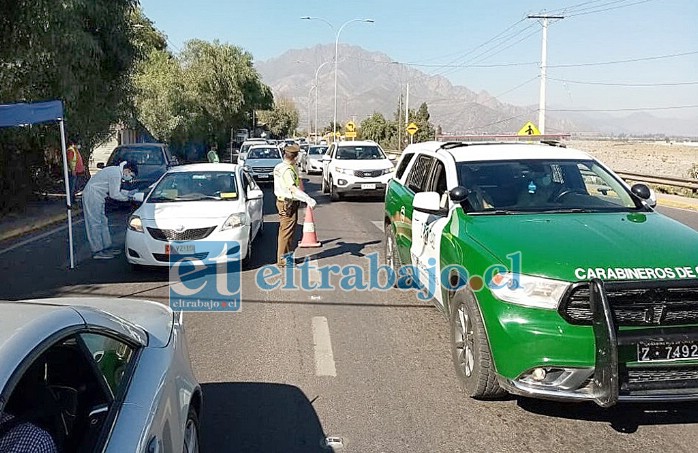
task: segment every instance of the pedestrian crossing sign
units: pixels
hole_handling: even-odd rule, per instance
[[[517,135],[521,136],[530,135],[541,135],[539,130],[536,126],[536,125],[529,121],[518,131]]]

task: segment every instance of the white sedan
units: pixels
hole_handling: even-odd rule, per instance
[[[208,256],[206,242],[217,241],[236,241],[239,245],[239,257],[244,265],[249,263],[252,251],[252,243],[257,235],[263,231],[263,193],[251,177],[242,167],[235,164],[212,163],[187,165],[172,168],[159,180],[145,198],[142,204],[129,218],[125,244],[125,252],[128,262],[135,266],[169,266],[171,255],[210,260],[220,257]]]

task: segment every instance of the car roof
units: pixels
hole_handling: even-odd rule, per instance
[[[277,146],[274,144],[254,144],[256,145],[252,145],[249,149],[248,152],[254,149],[264,148],[267,149],[273,149],[278,150],[278,146]]]
[[[173,313],[169,307],[155,302],[131,299],[63,297],[56,298],[14,301],[0,301],[0,360],[3,365],[0,369],[0,390],[2,389],[18,365],[40,344],[58,332],[73,328],[81,328],[94,323],[96,319],[104,320],[103,324],[116,326],[134,335],[143,337],[146,332],[148,347],[165,347],[169,342],[174,321]]]
[[[540,143],[503,142],[449,142],[433,141],[410,145],[402,152],[449,153],[456,162],[465,162],[532,159],[567,160],[589,160],[594,158],[587,153],[579,150],[564,147],[553,144]]]
[[[240,167],[236,164],[224,163],[195,163],[193,164],[189,164],[177,166],[173,167],[168,170],[168,173],[196,172],[199,171],[224,171],[235,172]]]
[[[130,148],[134,149],[141,148],[164,147],[166,146],[166,144],[160,143],[159,143],[133,143],[129,144],[125,144],[119,145],[114,149],[123,148]]]
[[[341,147],[342,146],[378,146],[378,144],[374,141],[369,140],[366,140],[362,141],[343,141],[337,142],[337,146]]]

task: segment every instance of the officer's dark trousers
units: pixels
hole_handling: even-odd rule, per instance
[[[296,232],[298,221],[298,213],[300,201],[285,201],[277,200],[277,207],[279,214],[279,226],[277,256],[277,264],[282,265],[286,264],[285,260],[287,255],[295,250],[297,243]]]

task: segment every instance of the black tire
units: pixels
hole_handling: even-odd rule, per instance
[[[198,414],[196,412],[193,407],[190,407],[185,425],[185,429],[183,437],[182,453],[199,453],[200,449],[200,426]],[[194,430],[193,435],[189,435],[189,430],[192,426]]]
[[[339,201],[340,199],[340,194],[336,192],[334,184],[334,183],[331,176],[328,183],[329,185],[330,200],[333,201]]]
[[[386,224],[384,228],[385,230],[385,245],[384,256],[385,264],[393,270],[395,277],[395,281],[393,287],[398,287],[399,271],[402,265],[394,233],[392,229],[392,224]]]
[[[248,269],[250,268],[252,260],[252,245],[253,239],[252,241],[251,233],[248,239],[247,253],[245,258],[243,259],[241,263],[241,267],[243,270]]]
[[[450,314],[449,319],[451,338],[452,357],[457,377],[468,396],[477,399],[496,399],[505,396],[506,392],[499,386],[486,332],[479,307],[474,296],[468,290],[461,290],[453,296],[450,302]]]

